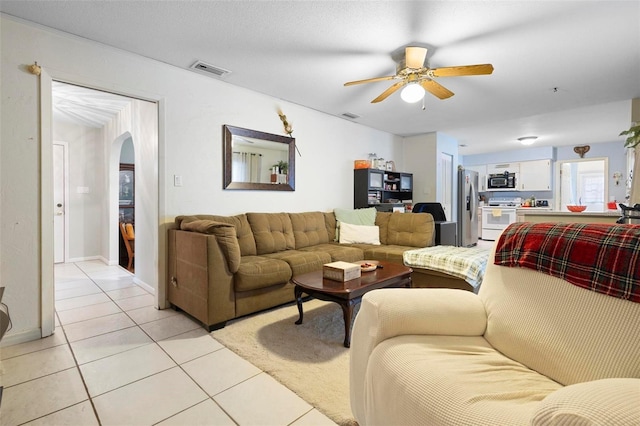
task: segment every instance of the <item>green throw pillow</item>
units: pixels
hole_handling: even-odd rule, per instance
[[[363,208],[350,210],[346,209],[335,208],[334,212],[337,221],[336,230],[336,236],[335,241],[339,241],[339,227],[341,222],[356,225],[375,226],[376,213],[377,211],[375,207],[370,208]]]

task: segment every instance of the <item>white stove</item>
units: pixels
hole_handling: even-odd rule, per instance
[[[522,197],[492,197],[494,198],[489,198],[488,203],[488,207],[520,207],[522,203]]]
[[[522,202],[521,197],[495,197],[488,200],[488,206],[482,208],[482,239],[485,240],[495,241],[500,235],[506,227],[512,223],[516,222],[517,216],[517,209],[521,206]]]

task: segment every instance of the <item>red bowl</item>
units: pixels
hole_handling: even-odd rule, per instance
[[[582,205],[567,205],[568,210],[569,210],[572,212],[583,212],[586,208],[586,206]]]

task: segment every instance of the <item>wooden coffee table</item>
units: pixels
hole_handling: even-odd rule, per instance
[[[323,278],[323,272],[320,270],[304,274],[293,276],[291,281],[295,284],[294,291],[300,318],[294,324],[302,324],[303,320],[302,295],[304,293],[318,299],[338,303],[342,308],[345,327],[344,347],[350,347],[351,323],[354,306],[360,303],[363,295],[368,291],[388,287],[410,287],[412,269],[403,265],[384,261],[378,261],[379,266],[376,270],[369,272],[362,272],[360,278],[344,282],[335,281]]]

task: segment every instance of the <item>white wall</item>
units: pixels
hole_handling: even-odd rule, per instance
[[[457,213],[456,195],[457,189],[458,145],[456,140],[445,134],[437,132],[404,138],[404,157],[405,171],[414,173],[414,189],[413,198],[414,204],[420,202],[437,202],[444,203],[444,195],[440,184],[441,168],[441,153],[452,155],[453,162],[452,211],[447,213],[455,220]]]
[[[176,215],[200,213],[233,214],[248,211],[326,211],[337,207],[350,208],[353,204],[353,159],[366,159],[369,152],[376,152],[379,157],[395,160],[398,169],[403,171],[401,138],[277,99],[253,92],[185,69],[181,69],[75,37],[43,29],[2,15],[0,24],[1,82],[0,197],[0,284],[7,286],[4,300],[11,309],[13,329],[2,341],[7,342],[10,335],[31,334],[39,328],[41,273],[38,259],[42,248],[40,244],[40,185],[39,80],[25,69],[36,60],[54,79],[82,84],[87,86],[159,102],[159,139],[157,172],[159,177],[157,199],[159,216],[156,229],[158,252],[157,264],[148,266],[157,269],[158,283],[147,283],[154,286],[164,285],[166,232]],[[279,106],[286,114],[294,129],[293,135],[302,155],[296,157],[296,192],[246,191],[222,191],[222,125],[227,124],[283,135],[282,124],[276,112]],[[183,175],[183,187],[173,187],[174,174]],[[145,154],[136,149],[136,156]]]

